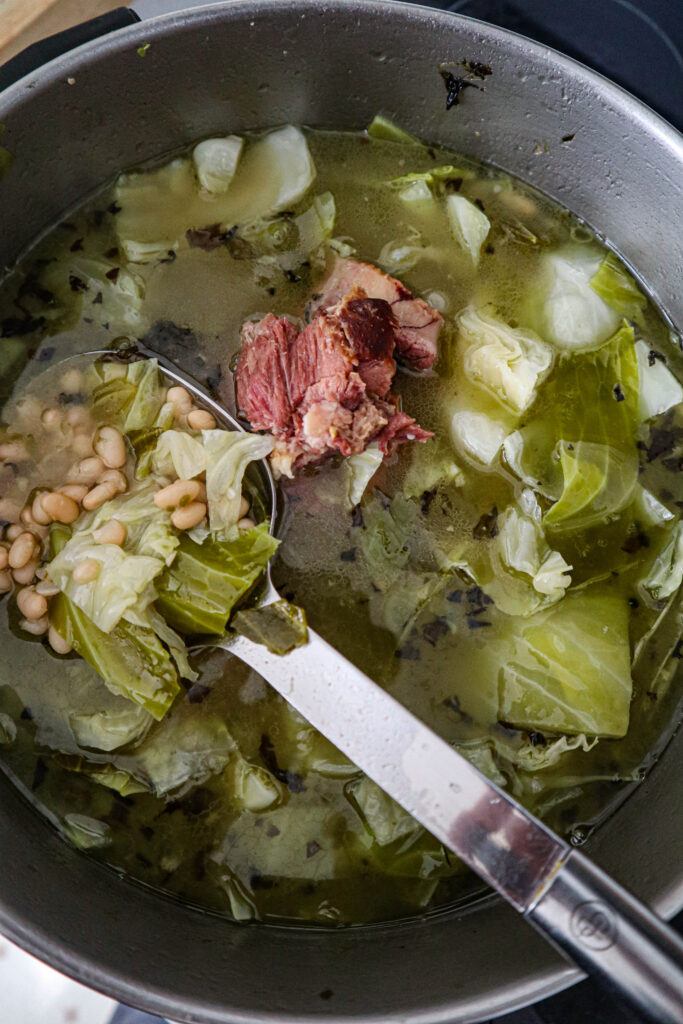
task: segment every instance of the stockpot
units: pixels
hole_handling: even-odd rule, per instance
[[[199,136],[292,123],[357,130],[380,111],[409,131],[498,165],[536,186],[581,217],[620,252],[646,283],[674,324],[683,327],[681,198],[683,191],[683,141],[673,128],[628,94],[585,67],[514,34],[462,17],[406,4],[352,0],[236,0],[223,4],[167,15],[107,34],[55,59],[0,94],[1,139],[14,161],[0,183],[0,262],[8,267],[31,241],[78,200],[123,169],[177,149]],[[580,977],[507,906],[492,896],[470,906],[402,922],[340,929],[239,924],[188,906],[125,879],[66,844],[4,775],[0,774],[0,931],[58,969],[127,1003],[179,1021],[230,1024],[301,1024],[306,1021],[428,1024],[482,1021],[557,991]],[[683,905],[679,807],[683,804],[682,736],[679,730],[646,778],[585,844],[587,854],[667,918]],[[447,111],[440,62],[482,61],[493,73]]]

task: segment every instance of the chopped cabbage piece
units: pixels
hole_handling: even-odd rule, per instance
[[[457,243],[469,253],[475,266],[479,263],[481,248],[490,230],[490,222],[487,216],[476,206],[471,201],[460,195],[447,195],[446,200],[447,214],[451,231]]]
[[[640,290],[633,278],[627,271],[616,255],[610,252],[602,260],[596,272],[590,281],[591,287],[620,315],[635,321],[640,320],[647,304],[647,300]]]
[[[283,787],[265,767],[253,764],[238,756],[233,761],[232,770],[232,794],[238,805],[254,813],[266,811],[278,805],[283,799]]]
[[[367,129],[367,133],[372,139],[412,145],[423,148],[423,144],[415,137],[399,127],[389,119],[381,115],[375,115]]]
[[[125,368],[125,376],[120,375],[121,363],[100,362],[93,364],[90,374],[92,391],[91,405],[93,416],[99,423],[116,427],[125,432],[135,432],[150,429],[161,414],[162,398],[157,359],[141,359],[128,364]]]
[[[281,600],[240,611],[235,615],[231,627],[254,642],[265,645],[270,652],[284,656],[296,647],[305,644],[308,640],[308,633],[305,610],[285,600]]]
[[[512,328],[502,321],[470,306],[459,315],[458,324],[462,344],[464,372],[472,382],[483,387],[513,413],[520,413],[527,409],[534,399],[537,388],[552,366],[553,356],[551,348],[530,330],[519,328]]]
[[[451,165],[443,165],[424,172],[413,172],[393,179],[388,183],[391,188],[403,191],[406,187],[410,187],[416,184],[424,183],[430,189],[430,193],[438,191],[453,183],[474,177],[474,173],[472,171]]]
[[[153,722],[153,718],[142,706],[127,704],[122,707],[109,709],[88,714],[74,712],[69,717],[69,723],[77,743],[82,748],[90,748],[107,752],[140,740],[145,734]]]
[[[647,489],[637,484],[634,505],[637,519],[647,525],[662,526],[671,521],[675,518],[674,514]]]
[[[73,307],[74,303],[87,304],[87,317],[100,325],[109,324],[112,333],[133,331],[139,334],[144,333],[149,323],[141,311],[146,288],[143,279],[137,274],[110,260],[75,253],[69,259],[49,263],[41,278],[42,284],[53,293],[61,308],[65,310]]]
[[[345,504],[348,509],[354,508],[361,500],[370,481],[383,461],[383,455],[377,444],[373,443],[368,446],[364,452],[348,457],[344,462],[344,471],[347,478],[346,498]]]
[[[422,831],[422,826],[374,782],[365,775],[361,779],[351,781],[346,787],[345,792],[357,809],[375,842],[382,846],[386,846],[399,840],[414,836]]]
[[[238,522],[244,472],[250,462],[266,457],[273,450],[274,440],[272,436],[214,429],[202,431],[202,438],[207,458],[206,483],[210,530],[214,534],[226,535]]]
[[[656,601],[662,601],[674,594],[679,588],[683,579],[683,522],[679,521],[672,529],[659,552],[655,558],[645,579],[641,581],[639,587],[645,594]]]
[[[77,532],[60,553],[47,566],[48,577],[103,632],[110,633],[119,622],[127,609],[136,607],[142,610],[155,600],[154,580],[163,570],[165,562],[156,558],[131,554],[114,544],[96,544],[90,532]],[[98,577],[86,583],[74,582],[73,570],[87,559],[95,562],[100,566]]]
[[[155,719],[161,719],[167,712],[179,690],[177,675],[168,654],[152,630],[137,627],[122,621],[109,633],[102,632],[65,594],[60,594],[51,600],[50,621],[57,631],[95,670],[113,693],[123,696],[144,708]]]
[[[95,782],[117,792],[122,796],[129,796],[139,793],[148,791],[148,786],[127,772],[117,768],[112,764],[90,761],[82,757],[70,755],[60,754],[55,757],[59,764],[68,770],[85,775]]]
[[[481,397],[459,393],[454,401],[451,422],[451,437],[458,451],[476,462],[487,466],[492,464],[497,457],[505,440],[515,428],[515,418],[495,401],[480,390]]]
[[[208,537],[201,545],[185,535],[181,538],[177,556],[172,566],[163,573],[157,583],[158,597],[156,606],[170,627],[186,635],[224,633],[231,612],[240,599],[246,595],[262,574],[280,543],[268,533],[269,525],[267,521],[249,530],[242,531],[234,538],[223,541]]]
[[[151,458],[151,464],[154,472],[160,475],[176,477],[182,480],[188,480],[201,475],[207,468],[207,453],[201,437],[196,437],[183,430],[168,429],[159,436]]]
[[[131,755],[116,754],[113,758],[114,765],[148,784],[157,797],[172,794],[178,798],[216,774],[224,770],[236,749],[236,744],[221,716],[205,712],[199,716],[194,705],[180,703],[165,721],[154,729]]]
[[[204,140],[194,147],[192,155],[197,175],[202,187],[212,194],[221,194],[226,192],[235,174],[243,146],[243,141],[239,136],[231,135],[224,138],[213,138]]]
[[[571,583],[570,572],[572,568],[558,552],[550,550],[539,522],[523,514],[512,506],[498,517],[498,535],[493,541],[504,567],[531,578],[532,587],[542,595],[558,600],[562,598]]]
[[[598,736],[622,736],[627,732],[631,697],[630,652],[628,630],[628,610],[625,598],[606,587],[596,586],[574,594],[570,594],[560,603],[521,622],[513,620],[504,625],[501,634],[499,685],[499,715],[501,720],[522,728]]]
[[[431,202],[433,198],[432,193],[426,180],[418,180],[407,184],[399,191],[399,197],[402,202],[409,204],[417,204],[425,202]]]
[[[560,462],[564,481],[562,493],[557,501],[546,514],[544,522],[555,530],[581,530],[606,521],[608,517],[622,510],[632,499],[637,481],[637,461],[634,455],[625,454],[609,446],[580,441],[573,443],[561,440],[558,445]]]
[[[646,342],[639,340],[635,346],[637,358],[639,378],[638,417],[641,422],[649,420],[683,401],[683,387],[666,365],[664,361],[654,353]]]
[[[619,323],[619,315],[590,285],[599,265],[601,256],[590,248],[567,247],[544,257],[540,293],[531,310],[531,323],[542,337],[564,351],[574,351],[596,347],[614,333]]]

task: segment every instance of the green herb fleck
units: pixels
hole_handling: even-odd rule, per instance
[[[137,54],[141,57],[145,57],[150,47],[150,42],[146,42],[137,48]]]

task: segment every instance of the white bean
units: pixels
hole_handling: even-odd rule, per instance
[[[120,546],[125,542],[126,536],[126,527],[121,523],[115,519],[111,519],[101,527],[93,532],[93,538],[97,544],[112,544]]]
[[[24,526],[20,521],[9,526],[6,531],[6,539],[9,541],[13,541],[24,532]]]
[[[48,525],[51,521],[51,517],[42,506],[42,498],[49,492],[43,491],[35,495],[31,508],[31,512],[34,522],[43,526]]]
[[[186,389],[181,386],[174,386],[169,389],[167,393],[167,401],[172,403],[176,406],[176,410],[183,414],[187,414],[192,410],[193,404],[192,398]]]
[[[26,618],[21,620],[19,624],[22,630],[36,636],[44,635],[49,630],[49,621],[46,615],[42,617],[43,618],[30,620]]]
[[[83,428],[90,423],[90,417],[88,412],[83,405],[71,405],[68,409],[65,415],[66,422],[73,428],[79,427]]]
[[[8,549],[5,545],[0,545],[0,571],[5,570],[9,564],[8,559]]]
[[[86,558],[73,570],[72,577],[73,581],[78,584],[91,582],[99,576],[101,569],[101,564],[96,559]]]
[[[34,554],[36,546],[36,540],[32,533],[23,531],[19,535],[13,542],[9,552],[8,562],[12,569],[21,569],[31,560]]]
[[[127,456],[125,441],[119,431],[112,427],[105,426],[100,428],[95,437],[93,445],[94,450],[108,469],[118,469],[125,464]]]
[[[41,416],[41,421],[44,428],[50,431],[55,431],[59,429],[62,424],[63,418],[62,412],[56,408],[49,408],[44,410]]]
[[[93,456],[83,459],[73,466],[69,472],[67,478],[68,483],[74,483],[93,484],[98,481],[105,468],[104,464],[98,456]]]
[[[239,519],[243,519],[247,514],[251,505],[244,495],[242,495],[240,503],[239,512]]]
[[[82,372],[75,368],[67,371],[63,374],[60,380],[60,386],[62,391],[66,394],[74,394],[79,392],[85,387],[85,379]]]
[[[6,593],[10,590],[12,586],[12,582],[11,577],[9,571],[0,571],[0,594]]]
[[[72,649],[71,645],[57,632],[54,626],[50,625],[48,632],[48,641],[55,653],[63,655],[69,653]]]
[[[12,576],[15,582],[22,586],[28,585],[32,583],[35,577],[39,564],[37,559],[33,559],[21,568],[12,570]]]
[[[109,482],[113,483],[116,487],[117,491],[124,494],[128,488],[128,481],[124,473],[117,469],[107,469],[102,474],[99,481],[101,484]]]
[[[206,514],[207,508],[206,503],[195,501],[180,507],[176,508],[171,517],[171,522],[176,529],[183,530],[190,529],[200,523]]]
[[[112,499],[117,494],[117,488],[114,482],[108,480],[107,482],[99,484],[89,491],[83,499],[82,504],[83,508],[89,511],[99,507],[106,502]]]
[[[199,431],[212,429],[216,429],[216,421],[213,415],[206,410],[200,409],[194,409],[187,416],[187,422],[191,429]]]
[[[92,454],[93,449],[91,435],[86,431],[77,431],[72,438],[71,447],[75,455],[84,458]]]
[[[35,586],[36,593],[41,594],[46,597],[56,596],[60,592],[60,588],[50,580],[44,579]]]
[[[253,519],[246,517],[240,519],[237,524],[238,530],[247,530],[251,529],[256,525]]]
[[[80,504],[83,498],[87,494],[89,487],[84,484],[67,484],[58,489],[59,493],[63,494]]]
[[[53,492],[43,496],[41,500],[41,506],[46,515],[53,521],[68,525],[74,522],[78,517],[80,513],[80,509],[78,504],[75,500],[60,492]]]
[[[188,505],[196,500],[201,491],[200,481],[194,480],[178,480],[173,483],[163,488],[156,493],[154,497],[154,501],[157,507],[164,509],[173,509]]]
[[[22,615],[29,619],[39,619],[47,613],[47,601],[45,597],[39,594],[31,588],[27,587],[18,591],[16,598],[17,605]]]

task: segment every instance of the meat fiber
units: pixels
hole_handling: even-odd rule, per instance
[[[430,368],[436,359],[438,336],[442,322],[440,314],[425,301],[414,296],[402,283],[370,264],[348,259],[338,258],[329,277],[321,286],[319,294],[309,305],[309,316],[313,316],[337,303],[354,288],[361,289],[366,295],[390,303],[396,322],[395,342],[397,357],[413,369],[422,370]]]
[[[242,346],[236,373],[237,403],[254,429],[271,431],[277,442],[270,459],[277,475],[293,475],[293,469],[321,461],[336,451],[345,456],[360,453],[374,440],[387,455],[409,440],[426,441],[431,435],[399,408],[397,399],[389,392],[396,369],[394,355],[402,329],[390,303],[382,297],[368,296],[362,286],[356,284],[334,303],[328,303],[301,332],[286,318],[269,314],[258,323],[245,323],[242,329]]]

